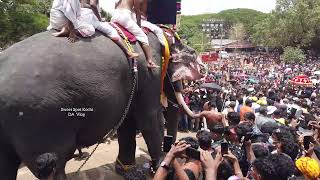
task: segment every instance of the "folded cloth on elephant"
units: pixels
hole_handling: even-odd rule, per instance
[[[118,33],[123,39],[127,38],[128,39],[130,43],[135,43],[137,40],[137,38],[130,32],[125,28],[118,23],[114,22],[110,23],[110,25],[116,29]]]

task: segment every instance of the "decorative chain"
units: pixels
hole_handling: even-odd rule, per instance
[[[121,118],[118,124],[113,128],[103,137],[101,141],[98,141],[95,147],[90,154],[77,170],[77,173],[81,172],[80,171],[83,167],[88,161],[97,149],[102,142],[106,139],[113,136],[117,131],[124,121],[128,113],[132,103],[132,101],[134,97],[137,81],[137,71],[133,71],[134,74],[133,79],[133,84],[129,99],[126,107],[124,113],[123,113]],[[135,59],[132,61],[136,61]]]

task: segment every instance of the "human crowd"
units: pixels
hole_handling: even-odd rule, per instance
[[[314,71],[319,70],[319,61],[314,56],[309,56],[305,64],[290,64],[280,63],[280,57],[275,53],[270,55],[262,54],[245,54],[242,62],[238,60],[228,60],[212,68],[214,73],[209,74],[213,77],[214,83],[221,86],[221,90],[200,88],[201,82],[185,83],[185,100],[194,113],[201,113],[205,120],[201,118],[190,118],[182,110],[179,125],[180,132],[197,131],[196,138],[191,137],[183,138],[174,144],[163,160],[164,165],[159,168],[154,178],[155,180],[166,179],[207,179],[230,180],[243,179],[266,180],[294,180],[301,179],[314,180],[320,177],[320,98],[320,84],[308,85],[297,85],[290,83],[290,79],[299,75],[311,76]],[[187,155],[188,149],[195,149],[199,153],[198,157]],[[249,66],[247,71],[244,66]]]

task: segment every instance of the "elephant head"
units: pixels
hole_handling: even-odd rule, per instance
[[[171,62],[168,69],[170,73],[169,73],[171,80],[172,84],[173,83],[177,81],[186,80],[191,81],[198,80],[207,75],[207,67],[202,62],[196,53],[196,51],[192,48],[179,42],[174,45],[173,44]],[[177,101],[185,110],[188,115],[192,117],[195,115],[193,113],[186,104],[183,97],[181,92],[175,92],[175,96]]]
[[[171,78],[173,83],[174,82],[180,80],[186,80],[191,81],[200,79],[206,75],[207,69],[205,65],[203,64],[193,48],[190,47],[181,43],[178,43],[172,47],[172,55],[171,64],[170,68],[173,73]]]

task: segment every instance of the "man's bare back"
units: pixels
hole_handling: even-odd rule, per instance
[[[205,111],[201,112],[201,115],[206,118],[208,124],[209,123],[218,122],[222,122],[223,118],[223,115],[221,113],[214,111],[216,110],[213,110],[209,111]]]

